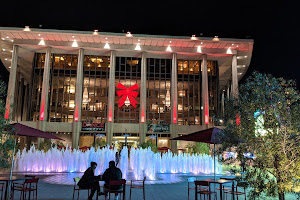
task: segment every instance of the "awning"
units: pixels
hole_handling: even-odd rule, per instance
[[[216,144],[220,143],[220,134],[222,131],[224,127],[215,127],[211,128],[195,132],[190,134],[184,135],[171,139],[172,140],[179,140],[190,141],[207,143],[212,144]]]
[[[33,128],[19,123],[12,124],[16,130],[16,134],[20,136],[38,137],[43,138],[51,139],[64,140],[62,139],[57,137],[49,133]]]

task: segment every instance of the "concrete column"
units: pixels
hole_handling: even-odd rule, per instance
[[[228,85],[227,92],[227,97],[226,95],[227,99],[227,101],[230,97],[230,87]]]
[[[21,78],[20,82],[19,80],[19,84],[18,88],[19,87],[17,96],[18,96],[17,100],[16,115],[15,119],[20,122],[22,118],[21,115],[22,117],[22,105],[23,99],[24,95],[23,97],[24,85],[24,78]]]
[[[107,124],[106,129],[107,127],[106,136],[107,144],[111,145],[112,143],[113,131],[114,117],[114,113],[115,95],[115,74],[116,56],[116,51],[112,50],[114,51],[111,51],[110,60],[110,65],[109,82],[108,101],[108,109]]]
[[[15,99],[16,81],[17,71],[18,55],[18,51],[19,47],[16,45],[13,46],[12,59],[10,71],[8,87],[7,93],[6,108],[5,114],[5,118],[11,121],[13,116],[14,104],[15,104],[14,99]]]
[[[40,103],[40,125],[39,129],[45,131],[45,127],[47,120],[48,122],[48,117],[49,99],[49,91],[50,77],[51,59],[51,47],[47,47],[46,51],[44,69],[43,76],[42,89]]]
[[[238,56],[234,55],[232,57],[232,90],[231,94],[232,96],[237,98],[238,96],[238,80],[237,65],[237,57]]]
[[[223,118],[224,117],[224,113],[225,99],[225,91],[226,90],[222,91],[221,100],[221,117]]]
[[[207,64],[207,55],[205,54],[203,54],[202,69],[202,108],[203,106],[202,113],[202,125],[204,125],[208,126],[209,122],[209,106],[208,81]]]
[[[83,71],[84,65],[83,67],[84,61],[84,49],[80,48],[79,50],[78,57],[77,71],[75,97],[75,103],[74,116],[73,129],[73,133],[72,140],[73,140],[72,144],[73,148],[78,148],[79,146],[79,140],[82,123],[81,120],[82,103],[83,83]]]
[[[22,121],[27,121],[28,106],[29,90],[29,84],[26,84],[25,89],[24,99],[23,104],[22,119]]]
[[[171,83],[171,125],[170,129],[171,133],[171,138],[174,138],[178,136],[177,128],[178,116],[178,107],[177,82],[177,55],[178,54],[174,53],[172,58]],[[177,141],[171,141],[171,148],[176,154],[177,150]]]
[[[146,102],[147,92],[146,84],[146,80],[147,74],[146,76],[147,68],[147,61],[146,52],[143,52],[142,54],[141,67],[141,76],[140,95],[140,107],[139,126],[139,140],[140,144],[144,143],[145,141],[147,129],[146,112],[146,106],[147,106]]]

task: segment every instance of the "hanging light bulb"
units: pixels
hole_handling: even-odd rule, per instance
[[[72,47],[78,47],[78,44],[76,40],[74,38],[74,42],[72,43]]]
[[[232,54],[232,51],[230,47],[229,47],[226,52],[226,54]]]
[[[107,41],[104,47],[104,49],[110,49],[110,46]]]
[[[168,52],[172,52],[172,50],[170,46],[170,44],[169,44],[166,50]]]
[[[141,49],[140,44],[138,43],[135,48],[135,50],[140,51]]]
[[[43,39],[42,37],[41,40],[38,45],[44,46],[45,44],[44,40]]]
[[[202,53],[202,51],[201,46],[198,46],[197,51],[198,53]]]

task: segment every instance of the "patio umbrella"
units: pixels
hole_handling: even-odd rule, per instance
[[[215,160],[216,160],[215,156],[216,152],[215,148],[215,144],[220,144],[220,137],[222,132],[225,127],[220,126],[216,126],[211,128],[199,131],[185,135],[180,136],[172,139],[170,140],[179,140],[188,141],[201,142],[210,144],[214,144],[214,179],[216,179],[216,175],[215,170],[216,172],[215,166],[216,168]]]
[[[14,158],[16,142],[16,136],[22,136],[37,137],[51,139],[64,140],[62,139],[57,137],[49,133],[33,128],[19,123],[17,123],[13,124],[13,125],[16,130],[15,133],[15,142],[13,151],[12,166],[11,165],[10,179],[12,176],[12,171],[14,162]]]
[[[13,124],[13,125],[16,130],[16,135],[23,136],[35,137],[51,139],[64,140],[62,139],[57,137],[47,132],[42,131],[25,125],[18,123]]]

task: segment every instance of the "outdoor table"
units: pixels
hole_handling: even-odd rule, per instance
[[[200,181],[206,181],[210,183],[208,184],[219,184],[220,186],[220,200],[224,199],[223,198],[223,194],[222,196],[223,192],[223,184],[225,184],[235,181],[233,180],[217,179],[218,180],[210,179],[205,179]]]
[[[6,177],[0,177],[0,181],[6,182],[5,183],[5,188],[4,199],[7,200],[8,198],[8,188],[10,187],[10,183],[13,181],[18,181],[23,180],[30,179],[29,177],[19,176],[13,176],[12,175],[11,180],[9,176],[4,176]],[[29,197],[30,199],[30,194]]]

